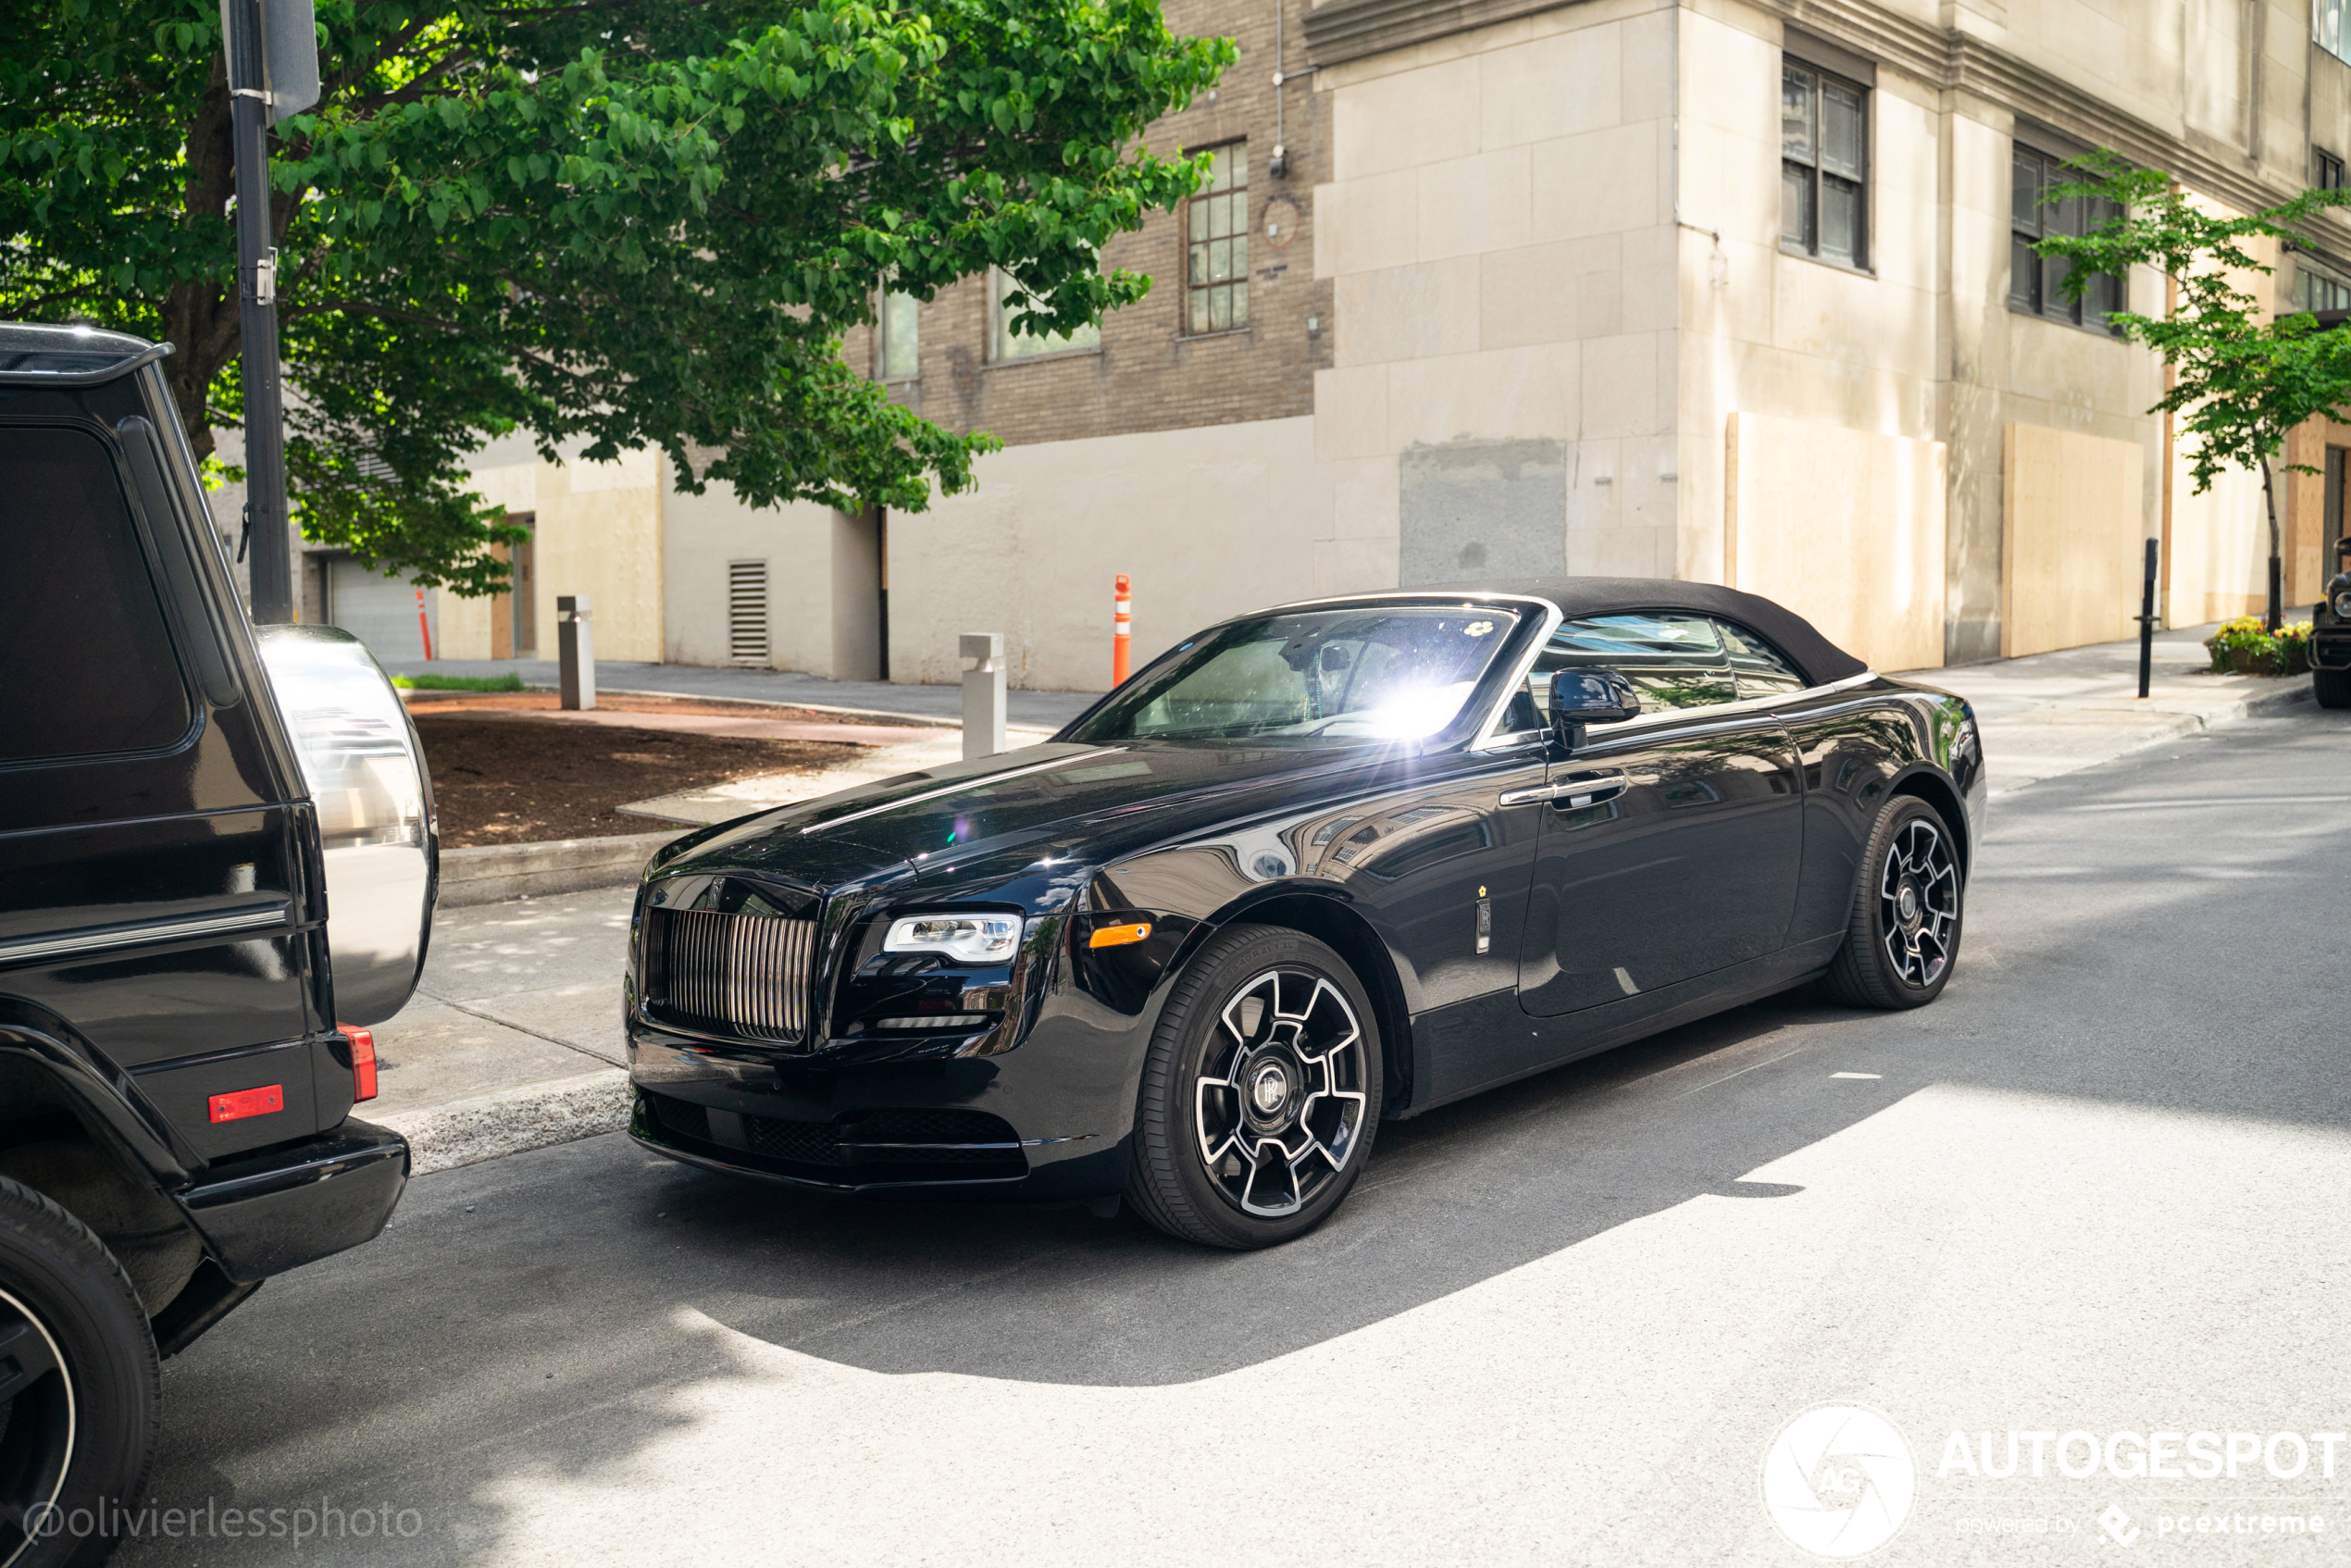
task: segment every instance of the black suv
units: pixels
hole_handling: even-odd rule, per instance
[[[405,1141],[349,1114],[376,1090],[370,1024],[404,1003],[422,964],[438,871],[431,806],[414,729],[384,674],[348,634],[324,628],[252,628],[243,613],[158,365],[169,347],[93,330],[0,324],[0,1563],[93,1561],[106,1549],[100,1501],[138,1498],[159,1417],[158,1361],[186,1347],[274,1275],[373,1238],[381,1228],[408,1175]]]
[[[2339,571],[2326,585],[2323,598],[2315,607],[2308,658],[2312,668],[2315,699],[2320,706],[2335,709],[2351,708],[2351,536],[2336,541]]]

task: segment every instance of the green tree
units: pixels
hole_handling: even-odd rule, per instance
[[[2105,149],[2071,164],[2084,178],[2053,186],[2050,199],[2100,198],[2119,205],[2119,214],[2085,236],[2045,238],[2034,249],[2071,263],[2060,287],[2077,302],[2096,274],[2125,275],[2132,266],[2152,266],[2172,281],[2174,304],[2166,317],[2118,311],[2109,318],[2128,339],[2154,349],[2172,370],[2172,387],[2150,412],[2168,412],[2194,441],[2190,469],[2196,493],[2204,493],[2224,468],[2260,469],[2268,512],[2270,553],[2267,624],[2273,632],[2281,623],[2281,544],[2270,468],[2294,428],[2320,414],[2342,419],[2351,402],[2351,333],[2323,330],[2309,313],[2277,315],[2240,280],[2273,271],[2246,247],[2257,239],[2294,243],[2313,215],[2351,202],[2351,190],[2309,190],[2283,204],[2240,218],[2208,212],[2162,172],[2133,167]]]
[[[1014,276],[1023,331],[1069,330],[1142,296],[1151,280],[1097,267],[1101,244],[1194,188],[1196,160],[1155,156],[1138,143],[1147,126],[1204,89],[1235,56],[1230,42],[1174,37],[1153,0],[317,0],[323,95],[316,110],[280,123],[272,160],[292,488],[305,534],[464,594],[495,591],[505,575],[483,546],[520,535],[466,489],[465,456],[487,438],[522,429],[547,453],[574,441],[595,461],[658,445],[690,492],[724,479],[753,506],[797,499],[915,510],[970,483],[970,459],[995,442],[926,423],[840,361],[841,333],[870,317],[881,283],[923,297],[995,264]],[[11,45],[0,57],[0,317],[90,321],[171,340],[166,375],[201,456],[240,409],[229,100],[216,0],[0,0]]]

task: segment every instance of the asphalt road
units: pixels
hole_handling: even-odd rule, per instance
[[[2351,1540],[2351,1443],[2322,1476],[2317,1435],[2351,1427],[2351,989],[2340,978],[2351,900],[2351,715],[2304,709],[2029,788],[2001,802],[1976,870],[1959,975],[1935,1007],[1883,1016],[1784,997],[1383,1130],[1368,1174],[1333,1224],[1289,1248],[1246,1257],[1206,1252],[1077,1211],[836,1203],[742,1186],[647,1157],[614,1136],[417,1179],[381,1241],[279,1280],[168,1369],[159,1499],[177,1507],[345,1510],[342,1537],[136,1545],[121,1562],[954,1563],[1114,1558],[1164,1563],[1802,1562],[1762,1498],[1766,1453],[1791,1417],[1825,1401],[1878,1411],[1906,1440],[1916,1481],[1901,1528],[1873,1562],[2342,1562]],[[2281,1479],[2254,1459],[2210,1481],[2096,1475],[2032,1475],[1972,1478],[1952,1461],[1952,1433],[1998,1469],[2011,1433],[2089,1434],[2125,1468],[2146,1433],[2245,1433],[2288,1468],[2296,1434],[2307,1468]],[[1898,1494],[1900,1461],[1883,1441],[1850,1462],[1798,1466],[1822,1514]],[[2259,1533],[2289,1514],[2319,1534]],[[392,1537],[353,1537],[356,1510]]]

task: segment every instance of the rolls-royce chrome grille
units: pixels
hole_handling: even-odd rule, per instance
[[[816,921],[766,915],[673,910],[653,912],[648,957],[648,1000],[654,1011],[688,1027],[761,1039],[798,1042],[807,1030]]]

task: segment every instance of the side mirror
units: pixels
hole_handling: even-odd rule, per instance
[[[1640,698],[1628,680],[1611,669],[1555,671],[1549,685],[1549,708],[1553,731],[1561,743],[1572,751],[1582,743],[1584,728],[1588,725],[1622,722],[1637,716],[1641,711]]]

